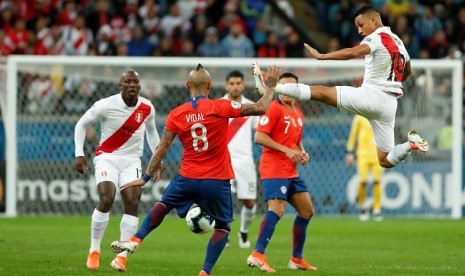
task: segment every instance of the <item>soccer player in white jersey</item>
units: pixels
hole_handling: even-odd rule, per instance
[[[248,238],[248,233],[250,225],[256,213],[257,181],[256,167],[253,159],[252,130],[256,128],[258,124],[258,116],[248,116],[229,119],[228,131],[227,135],[228,145],[235,177],[235,179],[231,180],[233,189],[235,190],[238,199],[242,204],[239,237],[239,248],[250,248],[250,242]],[[254,103],[245,97],[243,93],[245,89],[244,76],[242,72],[235,70],[229,73],[226,78],[225,90],[227,92],[224,98],[244,104]]]
[[[410,58],[403,43],[398,36],[391,32],[390,28],[383,25],[378,11],[373,6],[363,6],[355,13],[354,21],[360,35],[364,37],[363,41],[357,46],[323,54],[306,44],[305,46],[312,56],[319,60],[346,60],[365,56],[365,70],[364,79],[361,87],[338,86],[334,87],[312,86],[301,84],[278,84],[276,92],[302,100],[317,100],[338,108],[342,111],[350,112],[366,117],[370,122],[373,129],[379,164],[383,167],[388,168],[393,167],[402,162],[409,156],[412,150],[418,150],[422,152],[428,151],[429,145],[427,141],[421,138],[415,130],[408,132],[408,141],[402,144],[394,145],[394,126],[397,107],[397,98],[403,95],[402,82],[411,74]],[[256,78],[257,87],[261,93],[263,89],[262,81]]]
[[[93,161],[99,201],[92,215],[91,230],[91,244],[87,260],[87,267],[92,270],[97,270],[99,266],[100,246],[102,238],[109,221],[109,213],[114,201],[116,191],[119,190],[124,204],[124,213],[120,225],[120,240],[128,240],[136,232],[138,225],[138,207],[142,191],[140,187],[130,187],[122,190],[118,188],[124,184],[138,179],[142,176],[140,156],[143,154],[144,134],[147,134],[147,141],[152,152],[154,152],[160,140],[155,124],[155,109],[149,100],[138,96],[141,88],[138,73],[133,70],[127,70],[121,76],[119,84],[121,92],[112,96],[97,101],[78,121],[75,128],[75,169],[84,175],[87,170],[87,161],[83,149],[87,127],[98,121],[101,127],[101,138]],[[121,252],[111,263],[111,267],[120,271],[126,271],[127,252]]]

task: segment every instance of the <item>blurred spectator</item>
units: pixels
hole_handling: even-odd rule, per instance
[[[267,30],[267,26],[265,20],[261,18],[260,18],[256,21],[256,25],[255,28],[252,33],[252,37],[253,43],[257,46],[259,46],[265,43],[266,41]]]
[[[62,32],[60,27],[56,25],[53,25],[50,30],[51,38],[51,46],[50,44],[48,53],[51,55],[60,55],[65,54],[66,45],[65,40],[62,36]]]
[[[113,31],[115,38],[115,42],[128,42],[131,38],[131,32],[126,25],[124,21],[124,19],[119,16],[116,16],[112,18],[110,25]]]
[[[26,28],[26,24],[24,20],[22,19],[17,19],[15,22],[14,27],[9,30],[5,39],[5,43],[8,48],[10,53],[19,54],[24,54],[30,34],[29,33]]]
[[[164,36],[171,36],[173,29],[174,29],[179,26],[184,31],[189,29],[189,24],[187,20],[182,17],[180,13],[179,6],[175,3],[169,6],[169,14],[168,14],[162,18],[161,23],[161,28],[163,32]]]
[[[74,25],[68,26],[64,26],[62,29],[62,38],[65,43],[65,53],[68,55],[87,55],[89,47],[93,42],[93,36],[91,31],[86,27],[86,23],[84,15],[79,14],[74,21]]]
[[[160,7],[156,2],[155,0],[145,0],[143,5],[139,8],[138,12],[139,14],[142,18],[146,18],[148,16],[149,10],[153,10],[158,15],[160,12]]]
[[[126,27],[130,29],[131,30],[137,26],[141,26],[142,24],[142,18],[139,14],[138,5],[138,0],[126,0],[126,4],[122,10],[121,14],[122,18],[124,18],[126,23]]]
[[[215,27],[210,27],[206,29],[205,34],[204,42],[199,45],[197,49],[197,54],[204,57],[221,57],[222,55],[222,49],[219,40],[217,31]]]
[[[228,57],[253,57],[255,53],[253,45],[249,38],[244,35],[242,29],[241,25],[235,22],[230,28],[229,35],[224,38],[221,42],[222,52],[223,52],[223,56]]]
[[[53,39],[52,37],[51,30],[47,27],[48,23],[48,18],[43,16],[39,16],[37,19],[35,28],[36,36],[37,41],[34,48],[34,54],[41,55],[46,55],[49,53],[49,49],[53,43]]]
[[[106,25],[110,26],[112,15],[110,12],[109,8],[109,4],[108,0],[97,0],[95,4],[95,9],[89,12],[86,18],[87,27],[91,30],[94,36],[97,36],[97,32],[105,25]]]
[[[465,39],[465,7],[461,7],[458,12],[457,17],[454,21],[453,26],[453,32],[452,36],[458,44],[461,44]]]
[[[286,52],[284,48],[279,42],[277,34],[273,32],[269,32],[267,36],[267,39],[265,44],[261,45],[258,49],[258,57],[263,58],[282,58],[286,57]]]
[[[207,27],[208,27],[208,21],[206,17],[202,15],[203,16],[197,16],[193,22],[192,21],[193,24],[191,29],[189,32],[189,38],[193,43],[195,48],[197,48],[203,41]]]
[[[433,9],[429,6],[425,6],[423,15],[416,18],[415,23],[415,31],[419,39],[419,43],[423,45],[428,43],[428,42],[434,35],[437,31],[442,29],[442,24],[438,18],[433,14]]]
[[[128,56],[146,56],[150,55],[153,49],[153,47],[150,43],[147,37],[145,37],[143,31],[142,27],[138,26],[135,26],[132,30],[132,36],[131,40],[127,43],[128,47]]]
[[[159,10],[158,6],[154,5],[149,5],[147,8],[144,16],[142,16],[143,20],[143,28],[145,32],[145,33],[148,37],[151,44],[154,45],[158,45],[159,43],[159,34],[161,31],[161,21],[158,15]]]
[[[449,43],[446,39],[446,37],[445,32],[441,29],[440,29],[435,32],[434,36],[429,42],[428,46],[431,58],[437,59],[446,57],[448,52],[449,44]]]
[[[96,50],[98,55],[105,56],[112,56],[116,55],[116,48],[114,43],[115,39],[115,37],[113,33],[113,31],[109,25],[103,25],[99,30],[97,34],[96,45]]]
[[[0,56],[6,56],[10,54],[11,53],[11,49],[10,48],[5,42],[6,34],[4,30],[2,29],[0,29]]]
[[[30,114],[50,114],[54,113],[57,100],[59,96],[57,90],[55,86],[48,76],[41,75],[31,82],[29,89],[27,92],[27,97],[28,101],[26,107],[27,112]]]
[[[395,18],[402,15],[407,15],[409,14],[411,10],[411,6],[410,1],[402,0],[388,0],[383,8],[385,9],[388,21],[386,22],[389,26],[390,25],[394,24]]]
[[[161,41],[159,46],[153,53],[154,56],[173,56],[175,55],[172,49],[173,42],[171,37],[163,37]]]
[[[217,27],[218,32],[220,39],[222,39],[228,35],[233,24],[238,24],[241,26],[242,32],[243,34],[247,34],[247,29],[246,25],[244,21],[239,15],[234,12],[236,11],[229,10],[225,8],[225,12],[218,22],[216,27]]]
[[[14,24],[13,11],[14,11],[12,3],[8,1],[4,1],[0,3],[0,10],[1,14],[0,21],[0,28],[4,30],[7,34],[14,26]]]
[[[78,15],[76,9],[76,3],[72,0],[66,0],[62,2],[63,8],[58,14],[56,20],[55,24],[59,26],[69,26],[74,25],[74,21],[75,21]]]
[[[300,58],[304,57],[303,51],[304,51],[303,41],[300,37],[298,33],[294,31],[290,31],[288,35],[286,49],[286,56],[290,58]]]
[[[248,34],[249,33],[253,31],[255,27],[257,19],[263,17],[265,12],[266,4],[266,0],[243,0],[241,1],[240,2],[240,10],[245,20]]]
[[[187,57],[193,57],[195,56],[194,51],[194,46],[192,42],[188,40],[183,40],[183,41],[180,53],[179,52],[178,56]]]
[[[328,42],[328,46],[326,52],[333,52],[341,49],[341,47],[339,39],[335,37],[331,37]]]
[[[180,26],[176,26],[172,31],[170,36],[172,41],[172,44],[171,49],[174,55],[178,55],[182,52],[182,48],[185,41],[185,40],[182,33],[181,28]]]
[[[118,42],[116,45],[116,56],[128,56],[128,46],[126,42]]]
[[[330,29],[331,33],[339,38],[342,45],[345,47],[351,46],[351,42],[350,40],[353,23],[353,16],[352,7],[349,0],[340,0],[338,4],[333,4],[330,8],[328,17],[330,21]]]

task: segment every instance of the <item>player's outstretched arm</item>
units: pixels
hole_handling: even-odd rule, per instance
[[[253,104],[242,104],[242,111],[241,116],[260,115],[265,114],[272,100],[279,77],[282,71],[278,66],[270,66],[266,72],[263,72],[263,76],[265,84],[265,92],[261,98],[257,102]]]
[[[128,183],[121,186],[121,190],[122,189],[130,187],[144,186],[149,180],[153,178],[155,182],[159,180],[161,176],[162,170],[162,161],[166,154],[174,139],[176,134],[172,132],[165,129],[162,134],[162,136],[159,144],[151,158],[151,159],[144,175],[139,179]]]
[[[351,48],[346,48],[332,52],[324,54],[321,53],[309,45],[305,43],[304,46],[310,53],[313,57],[319,60],[347,60],[362,57],[371,53],[371,49],[367,44],[363,43]]]

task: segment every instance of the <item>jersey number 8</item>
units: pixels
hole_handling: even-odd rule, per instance
[[[193,147],[196,152],[204,151],[208,149],[208,141],[206,137],[207,133],[207,129],[206,128],[203,124],[197,123],[191,126],[191,134],[193,138]],[[203,141],[203,146],[199,148],[199,140]],[[197,129],[200,129],[201,133],[197,134]]]

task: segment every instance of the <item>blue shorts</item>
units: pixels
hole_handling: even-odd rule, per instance
[[[264,188],[264,198],[265,202],[271,199],[277,198],[282,199],[288,201],[291,199],[294,194],[301,192],[309,192],[304,182],[299,176],[295,178],[276,178],[266,179],[262,180]]]
[[[196,179],[186,178],[178,174],[176,175],[164,192],[161,202],[166,205],[169,209],[175,208],[179,217],[184,218],[186,215],[190,207],[195,203],[216,220],[228,223],[233,222],[233,209],[231,193],[231,187],[230,180],[200,179]]]

